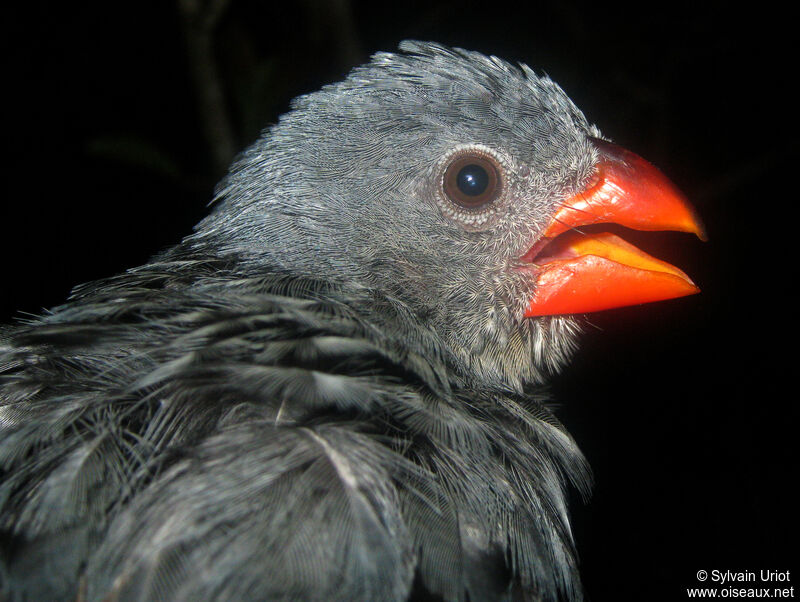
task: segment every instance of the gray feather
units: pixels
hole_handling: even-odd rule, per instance
[[[402,600],[425,593],[451,600],[579,600],[581,590],[566,504],[568,486],[587,494],[591,477],[584,459],[543,398],[529,393],[571,356],[578,328],[571,317],[521,318],[532,284],[508,271],[509,264],[536,240],[559,201],[582,187],[597,161],[587,138],[598,134],[554,82],[492,57],[408,41],[398,54],[380,53],[341,82],[304,97],[239,160],[219,188],[213,212],[183,242],[144,265],[112,278],[78,287],[68,302],[37,319],[1,330],[0,376],[0,591],[7,599],[126,600]],[[437,207],[432,180],[443,155],[467,143],[490,147],[505,163],[516,202],[483,227],[458,227]]]

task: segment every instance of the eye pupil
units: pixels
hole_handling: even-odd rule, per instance
[[[456,181],[458,189],[463,193],[469,196],[477,196],[483,194],[489,186],[489,176],[486,169],[476,164],[472,164],[462,167],[457,175]]]

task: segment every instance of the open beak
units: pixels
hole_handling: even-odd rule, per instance
[[[702,222],[680,191],[656,168],[634,153],[605,141],[593,140],[600,154],[595,179],[587,189],[567,200],[554,215],[541,240],[520,259],[524,268],[532,270],[536,276],[535,292],[525,313],[525,317],[582,313],[679,297],[697,293],[699,289],[684,272],[647,254],[613,234],[581,232],[581,226],[604,223],[612,223],[638,230],[672,230],[693,233],[703,240],[707,240]]]

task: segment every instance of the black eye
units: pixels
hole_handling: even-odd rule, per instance
[[[487,157],[477,154],[465,154],[457,157],[450,163],[445,172],[443,180],[444,192],[451,201],[464,208],[471,209],[477,209],[494,201],[499,195],[501,187],[497,167],[494,161]]]
[[[461,192],[469,196],[478,196],[485,192],[489,184],[489,176],[484,167],[474,163],[472,163],[461,168],[456,175],[456,185]]]

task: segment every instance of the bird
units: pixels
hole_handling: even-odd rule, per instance
[[[0,597],[7,600],[582,600],[583,590],[567,500],[574,491],[588,499],[593,482],[589,463],[556,414],[545,385],[575,354],[586,313],[693,294],[700,290],[682,270],[647,254],[609,231],[608,223],[644,231],[675,230],[706,238],[702,222],[688,200],[655,166],[604,137],[554,81],[522,64],[430,42],[404,41],[395,52],[379,52],[341,81],[295,99],[289,110],[238,157],[216,190],[209,214],[181,242],[122,274],[76,287],[63,305],[0,329]]]

